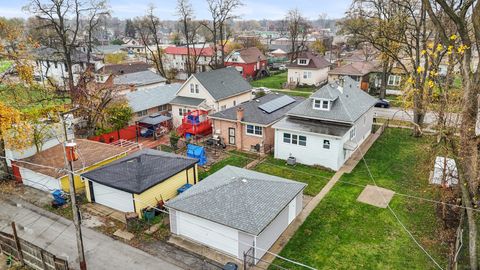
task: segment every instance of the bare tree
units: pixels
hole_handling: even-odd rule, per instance
[[[188,78],[193,73],[192,70],[191,58],[190,45],[192,41],[192,27],[192,22],[194,14],[192,6],[189,0],[177,0],[177,15],[179,16],[181,27],[181,32],[183,35],[184,40],[185,38],[185,43],[187,50],[186,69]],[[195,52],[195,46],[194,49]]]
[[[98,29],[98,27],[102,21],[102,18],[105,22],[107,16],[110,14],[106,7],[107,5],[106,0],[91,0],[91,7],[88,11],[86,20],[87,24],[85,28],[86,34],[86,41],[85,41],[87,49],[87,63],[90,63],[91,59],[91,54],[93,50],[94,44],[93,39],[93,35]]]
[[[159,18],[154,15],[154,7],[150,6],[148,10],[146,15],[140,18],[136,18],[133,22],[136,31],[145,47],[147,51],[147,60],[149,56],[153,62],[158,73],[164,77],[168,79],[168,77],[164,66],[163,59],[163,50],[160,46],[161,42],[158,36],[158,31],[161,25]]]
[[[292,9],[287,12],[285,19],[287,31],[290,39],[291,53],[290,60],[292,61],[297,58],[300,51],[305,45],[305,43],[310,26],[308,22],[302,15],[298,9]]]
[[[212,34],[213,48],[215,53],[213,66],[214,68],[223,67],[225,58],[225,52],[224,48],[226,44],[227,36],[228,38],[229,34],[227,34],[228,26],[225,24],[230,20],[237,18],[233,13],[237,8],[243,5],[242,0],[207,0],[208,7],[211,17],[211,22],[203,24],[209,29]],[[220,51],[221,58],[218,62],[218,51]],[[220,49],[218,47],[220,44]]]

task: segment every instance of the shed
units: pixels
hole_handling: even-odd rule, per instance
[[[457,185],[459,177],[457,168],[456,163],[454,159],[445,157],[437,156],[435,160],[434,169],[433,174],[431,178],[431,184],[440,185],[444,186],[449,187],[453,185]]]
[[[170,210],[170,227],[172,233],[186,238],[190,240],[210,247],[218,251],[243,260],[243,253],[252,250],[255,263],[260,259],[301,211],[303,194],[306,184],[270,175],[228,165],[166,203],[166,207]]]
[[[119,211],[126,212],[135,212],[142,216],[142,210],[148,207],[156,206],[159,201],[171,199],[177,195],[177,189],[186,184],[196,185],[198,177],[196,164],[199,160],[170,153],[149,149],[144,149],[108,165],[80,175],[85,179],[86,185],[86,193],[88,201],[98,203]]]

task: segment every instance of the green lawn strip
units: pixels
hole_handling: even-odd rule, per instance
[[[284,91],[277,91],[273,89],[271,90],[274,92],[278,92],[276,93],[284,94],[292,96],[298,96],[308,98],[311,94],[311,92],[295,92],[286,90]]]
[[[388,209],[382,209],[355,201],[364,188],[341,182],[338,182],[306,220],[281,253],[281,255],[320,269],[434,269],[435,267],[430,260],[419,248],[401,227]],[[368,165],[378,185],[399,192],[429,198],[436,198],[436,189],[427,185],[428,169],[431,165],[428,149],[431,138],[412,138],[409,130],[389,128],[383,134],[366,155]],[[440,241],[438,228],[442,228],[442,224],[436,216],[436,205],[431,203],[395,195],[390,205],[400,219],[416,238],[444,268],[447,262],[447,246]],[[342,176],[341,180],[363,185],[372,184],[365,164],[361,161],[352,173]],[[303,269],[277,258],[274,263],[290,269]]]
[[[308,184],[304,192],[304,194],[311,196],[318,194],[323,187],[329,180],[333,176],[334,172],[325,169],[299,164],[292,166],[286,165],[286,161],[278,159],[274,159],[273,157],[269,156],[265,161],[257,165],[254,170],[272,175],[273,175],[302,182]]]
[[[199,179],[203,179],[214,173],[227,165],[229,165],[239,167],[243,167],[245,166],[256,158],[254,155],[233,150],[228,152],[227,157],[213,164],[208,170],[209,171],[201,169],[199,172]]]
[[[60,96],[50,90],[46,90],[40,86],[29,87],[25,87],[19,84],[17,85],[0,85],[0,101],[19,109],[24,112],[28,112],[29,110],[33,110],[47,108],[53,106],[63,105],[71,103],[70,98],[66,95],[64,96]]]
[[[12,63],[11,61],[0,61],[0,73],[2,73],[6,71],[7,69],[11,67]]]

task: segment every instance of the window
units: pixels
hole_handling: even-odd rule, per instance
[[[283,136],[283,142],[286,143],[291,143],[291,134],[287,133],[284,133]]]
[[[400,85],[401,77],[402,76],[396,75],[389,75],[387,84],[390,86],[398,86]]]
[[[236,106],[236,100],[233,101],[233,106]]]
[[[246,128],[246,133],[252,135],[261,136],[262,134],[262,127],[253,125],[247,125]]]
[[[312,76],[312,72],[308,72],[308,78],[311,78]]]
[[[303,78],[306,79],[307,79],[308,75],[307,76],[307,72],[303,72]]]
[[[193,93],[195,92],[195,85],[194,84],[190,84],[190,92]]]
[[[299,142],[298,144],[302,146],[306,146],[306,140],[307,140],[306,136],[304,136],[300,135],[299,138]]]
[[[313,104],[313,108],[316,109],[325,110],[329,110],[330,103],[329,100],[319,99],[315,99]]]
[[[226,109],[226,105],[222,105],[220,109],[222,111]]]
[[[326,149],[330,149],[330,141],[328,140],[324,140],[323,143],[323,148]]]
[[[292,134],[292,139],[291,143],[293,144],[297,144],[298,142],[298,135]]]
[[[68,72],[68,68],[67,63],[64,64],[65,68],[65,71]]]
[[[323,100],[322,103],[322,109],[328,110],[329,108],[329,101],[327,100]]]
[[[137,112],[137,116],[140,117],[147,115],[147,110],[144,110]]]
[[[356,133],[356,129],[354,126],[350,131],[350,139],[351,141],[354,137],[355,139]]]
[[[187,113],[190,113],[190,110],[186,111],[188,110],[184,108],[179,108],[179,114],[180,116],[185,115],[187,115]]]
[[[54,66],[56,70],[58,67],[57,63],[58,62],[54,61]]]
[[[197,93],[198,95],[199,91],[199,85],[197,84],[195,84],[195,93]]]
[[[298,62],[299,65],[307,65],[307,59],[299,59]]]
[[[160,105],[162,106],[158,106],[158,110],[159,112],[168,110],[168,105]]]

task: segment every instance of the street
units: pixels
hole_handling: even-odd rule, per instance
[[[74,226],[71,221],[41,209],[32,205],[16,205],[10,201],[4,199],[0,199],[0,230],[11,234],[10,221],[15,221],[17,225],[17,230],[20,237],[45,249],[59,257],[66,258],[69,262],[69,266],[74,269],[78,269],[77,252]],[[87,265],[89,269],[170,269],[175,270],[181,268],[157,257],[152,256],[140,250],[118,241],[86,227],[82,227],[84,239]]]
[[[387,109],[385,108],[378,108],[374,108],[375,117],[378,118],[391,119],[405,121],[412,121],[413,117],[413,111],[409,110],[405,111],[401,108],[392,107]],[[437,117],[435,113],[431,112],[427,112],[425,115],[424,122],[427,125],[431,125],[436,123]],[[460,114],[454,113],[449,113],[449,124],[455,123]]]

